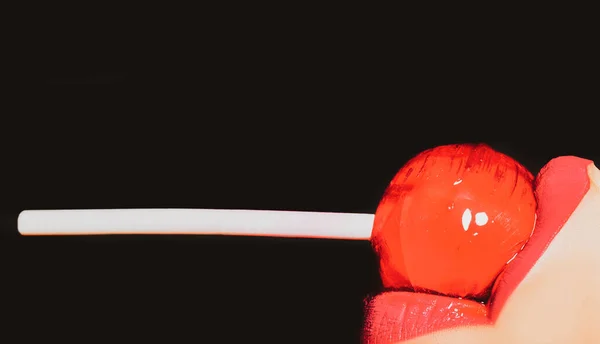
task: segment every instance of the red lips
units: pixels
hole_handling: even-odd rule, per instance
[[[537,221],[533,234],[529,240],[534,221],[535,205],[529,172],[514,160],[483,145],[457,145],[439,147],[420,154],[401,169],[392,182],[377,211],[373,232],[373,244],[380,255],[382,279],[386,287],[395,290],[408,290],[386,292],[372,299],[368,305],[364,343],[393,343],[440,330],[458,326],[492,324],[509,296],[523,279],[570,216],[590,187],[587,169],[591,161],[574,157],[563,157],[552,160],[542,170],[536,179]],[[527,239],[529,243],[507,266],[506,261],[520,251]],[[487,305],[466,298],[486,298]],[[442,296],[438,294],[465,297],[461,298]],[[493,282],[493,288],[489,299],[489,292]]]

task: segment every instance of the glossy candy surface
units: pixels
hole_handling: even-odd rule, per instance
[[[385,288],[438,293],[444,295],[482,299],[488,296],[492,283],[510,260],[519,252],[530,237],[535,223],[536,204],[532,186],[533,176],[521,165],[513,159],[492,149],[486,145],[454,145],[442,146],[423,152],[408,162],[394,177],[380,203],[375,216],[372,238],[373,245],[380,258],[380,272]]]

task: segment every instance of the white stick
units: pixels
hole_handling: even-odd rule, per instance
[[[282,237],[325,238],[340,239],[369,240],[374,218],[373,214],[311,212],[252,210],[189,209],[106,209],[104,210],[27,210],[20,213],[18,220],[18,230],[23,235],[99,235],[122,234],[150,234],[229,235]]]

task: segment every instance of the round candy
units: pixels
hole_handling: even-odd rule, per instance
[[[536,203],[532,186],[533,176],[527,169],[513,159],[483,144],[441,146],[423,152],[408,162],[396,175],[387,189],[376,212],[372,236],[372,243],[380,259],[380,270],[383,283],[386,288],[435,293],[449,296],[482,299],[488,296],[493,282],[506,265],[522,248],[532,234],[535,223]]]

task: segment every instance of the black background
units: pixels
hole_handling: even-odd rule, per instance
[[[19,237],[16,231],[16,215],[24,209],[181,207],[186,208],[267,209],[373,213],[386,186],[398,169],[414,154],[440,144],[482,141],[522,162],[535,174],[552,156],[575,155],[600,161],[600,150],[592,129],[598,113],[594,71],[588,43],[575,36],[562,37],[543,30],[529,36],[499,26],[484,33],[468,27],[455,31],[394,24],[401,20],[338,16],[309,20],[238,21],[245,11],[238,10],[235,18],[209,23],[196,17],[199,28],[184,27],[188,20],[152,21],[136,29],[120,31],[98,19],[92,24],[54,24],[52,33],[40,29],[20,64],[13,83],[15,105],[4,114],[1,181],[2,325],[7,336],[19,335],[24,342],[53,341],[93,342],[226,343],[252,342],[357,343],[362,326],[364,298],[380,290],[376,260],[367,242],[297,239],[167,236],[74,237]]]

